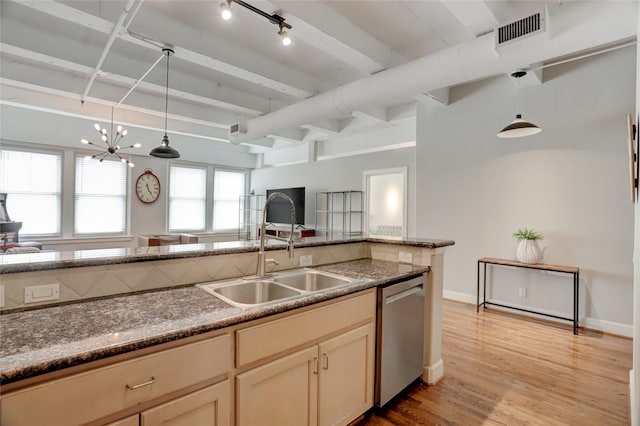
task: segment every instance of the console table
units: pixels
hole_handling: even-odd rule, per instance
[[[572,322],[573,324],[573,333],[578,335],[579,321],[578,317],[579,301],[579,268],[570,266],[538,264],[527,264],[515,261],[502,259],[490,258],[478,258],[477,271],[477,313],[481,306],[492,305],[526,312]],[[573,318],[568,318],[513,306],[486,301],[486,276],[487,264],[548,271],[572,275],[573,279]],[[484,267],[483,282],[483,299],[480,303],[480,277],[481,263]]]

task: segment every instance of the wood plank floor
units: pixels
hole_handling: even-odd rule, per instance
[[[488,309],[477,314],[474,306],[445,300],[443,318],[443,358],[446,375],[436,386],[428,387],[421,383],[415,383],[383,408],[374,410],[359,422],[358,426],[401,425],[629,425],[629,371],[632,366],[632,340],[583,330],[579,336],[573,336],[570,324],[555,324]]]

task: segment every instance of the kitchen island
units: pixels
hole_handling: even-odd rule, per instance
[[[444,247],[454,244],[449,241],[392,241],[361,238],[344,240],[320,241],[313,239],[296,242],[296,258],[287,262],[280,244],[270,244],[267,248],[280,262],[280,270],[299,266],[299,256],[312,256],[315,268],[351,277],[369,279],[355,285],[321,292],[290,300],[247,309],[233,307],[192,285],[203,280],[167,285],[98,297],[76,298],[60,304],[39,309],[26,309],[22,306],[7,310],[0,318],[0,332],[4,341],[0,353],[0,373],[4,392],[18,390],[71,372],[77,373],[91,367],[141,351],[147,353],[177,342],[213,335],[253,321],[266,321],[291,312],[323,306],[369,291],[375,287],[424,274],[428,275],[424,381],[433,384],[443,376],[440,352],[440,326],[442,259]],[[93,280],[92,276],[107,275],[106,267],[113,274],[139,274],[141,269],[152,276],[160,271],[183,271],[180,279],[193,280],[193,273],[185,272],[201,266],[198,261],[215,261],[219,268],[235,269],[231,274],[216,276],[225,278],[248,275],[255,266],[255,245],[244,243],[222,243],[218,245],[181,246],[179,251],[163,246],[154,253],[129,253],[107,263],[104,257],[71,256],[56,261],[24,263],[5,264],[1,278],[6,288],[18,280],[6,280],[19,277],[32,284],[37,283],[38,274],[46,274],[50,282],[54,276],[65,288],[71,281],[67,275]],[[400,249],[405,257],[410,253],[414,264],[397,262]]]

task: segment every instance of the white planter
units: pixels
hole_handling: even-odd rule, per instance
[[[517,258],[519,262],[529,264],[535,264],[539,263],[542,259],[542,253],[539,247],[537,240],[525,240],[520,240],[517,250]]]

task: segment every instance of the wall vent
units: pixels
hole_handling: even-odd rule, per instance
[[[232,125],[231,124],[230,130],[230,134],[235,134],[239,132],[239,123],[237,123]]]
[[[495,36],[495,44],[496,50],[500,48],[521,40],[546,31],[546,17],[544,11],[541,11],[526,17],[507,24],[501,25],[496,28],[494,32]]]

